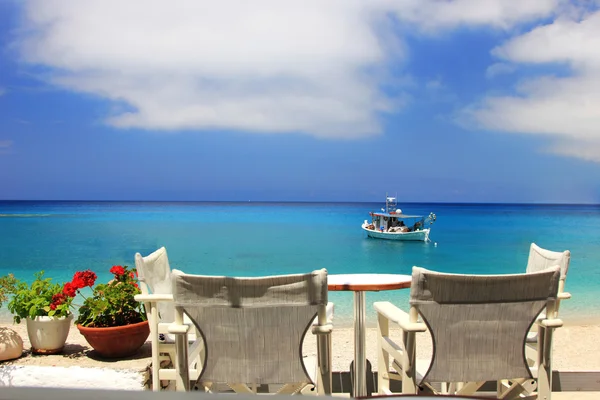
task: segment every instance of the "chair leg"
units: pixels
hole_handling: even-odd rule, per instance
[[[324,374],[322,394],[327,395],[332,395],[332,334],[328,334],[326,337],[326,352],[327,356],[326,361]]]
[[[159,351],[158,319],[158,311],[155,303],[150,303],[149,306],[151,315],[151,319],[152,323],[150,324],[151,336],[152,378],[152,391],[160,391],[161,387],[160,388],[159,372],[160,368]]]
[[[245,384],[228,384],[228,385],[234,392],[238,393],[251,394],[255,394],[255,392],[249,387]]]
[[[331,353],[331,333],[327,334],[317,334],[317,341],[318,354],[317,363],[317,390],[319,395],[331,395],[332,391]]]
[[[406,394],[417,394],[418,390],[416,382],[416,345],[415,347],[416,337],[414,332],[408,332],[402,331],[402,338],[404,351],[402,355],[402,391]]]
[[[189,391],[190,389],[189,369],[188,358],[188,334],[177,334],[175,338],[176,346],[176,391]]]
[[[330,382],[328,388],[329,386],[329,394],[333,394],[333,389],[332,368],[332,364],[333,366],[332,359],[332,334],[328,335],[328,349],[329,349],[328,353],[329,359],[328,357],[329,374],[328,374]]]
[[[552,348],[552,342],[553,328],[540,328],[538,339],[538,398],[541,400],[551,400],[552,378],[552,368],[551,364]]]
[[[459,388],[458,386],[457,388],[457,392],[452,394],[461,395],[472,395],[483,386],[484,383],[485,385],[485,381],[480,381],[478,382],[469,382],[461,383]]]
[[[390,394],[389,367],[389,354],[383,349],[383,342],[384,338],[389,337],[389,320],[380,314],[378,314],[378,334],[377,338],[378,354],[377,353],[378,361],[378,394]]]

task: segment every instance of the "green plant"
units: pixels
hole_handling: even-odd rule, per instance
[[[49,316],[64,317],[70,315],[70,309],[74,295],[67,294],[64,286],[57,283],[52,283],[52,278],[44,278],[44,271],[35,273],[35,280],[30,284],[16,279],[11,274],[4,278],[3,288],[6,283],[6,292],[13,294],[12,298],[8,304],[9,311],[14,314],[14,321],[19,324],[22,318],[33,318],[40,316]]]
[[[7,275],[0,278],[0,309],[4,302],[8,300],[8,295],[14,293],[15,287],[19,281],[15,278],[12,273]]]
[[[106,284],[99,284],[94,287],[92,296],[86,298],[83,304],[79,309],[79,315],[75,323],[88,327],[111,327],[127,325],[144,321],[147,319],[142,305],[134,299],[134,296],[141,293],[137,284],[134,272],[129,270],[127,266],[113,266],[109,271],[114,275],[114,279]]]

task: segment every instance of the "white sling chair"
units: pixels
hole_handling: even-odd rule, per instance
[[[136,300],[144,304],[151,332],[150,336],[152,349],[152,390],[157,391],[161,389],[160,381],[175,381],[176,377],[175,362],[175,350],[174,335],[168,333],[168,327],[174,320],[175,313],[171,285],[171,271],[165,247],[162,247],[144,258],[140,253],[135,253],[135,263],[142,294],[135,296]],[[201,359],[203,347],[202,340],[196,341],[195,329],[189,334],[190,344],[190,358],[189,375],[196,378],[199,374],[198,369],[201,365]],[[160,364],[165,361],[169,362],[163,368]]]
[[[528,273],[545,270],[550,267],[556,266],[560,266],[560,277],[557,300],[556,304],[554,317],[558,319],[558,313],[561,300],[571,299],[571,294],[564,291],[566,278],[569,267],[571,255],[569,249],[561,252],[547,250],[540,247],[534,243],[531,243],[526,272]],[[534,330],[528,334],[527,340],[528,350],[527,356],[532,366],[536,366],[537,356],[537,341],[538,331]],[[541,318],[546,317],[542,313]]]
[[[382,394],[389,394],[389,379],[401,379],[403,393],[416,394],[419,390],[438,391],[460,395],[474,394],[487,380],[496,382],[508,378],[511,383],[509,387],[498,385],[497,397],[505,399],[520,398],[536,398],[549,400],[551,395],[551,355],[553,329],[562,325],[562,321],[554,318],[560,272],[557,266],[539,272],[505,275],[466,275],[438,273],[417,267],[413,267],[409,315],[386,301],[375,303],[378,316],[378,391]],[[544,328],[544,334],[538,336],[538,348],[544,349],[538,353],[538,370],[537,379],[533,377],[525,356],[525,344],[527,333],[534,322]],[[428,367],[420,372],[415,359],[416,339],[415,332],[430,331],[433,344],[433,355]],[[389,322],[397,323],[402,333],[401,343],[395,343],[389,336]],[[547,319],[539,319],[538,314],[547,309]],[[389,356],[393,358],[392,367],[395,371],[389,372]],[[419,315],[423,322],[418,321]]]
[[[572,298],[571,294],[564,291],[567,274],[569,268],[571,255],[570,251],[566,250],[561,252],[547,250],[540,247],[534,243],[531,243],[528,261],[526,268],[526,273],[541,271],[550,267],[556,266],[560,266],[560,278],[558,290],[558,297],[555,312],[557,318],[559,309],[560,301]]]
[[[184,312],[193,321],[205,342],[205,359],[196,385],[212,392],[224,384],[238,393],[257,393],[259,387],[279,387],[278,394],[295,394],[313,382],[319,394],[331,394],[331,324],[327,324],[327,271],[323,269],[306,274],[276,276],[253,278],[240,278],[217,276],[187,275],[175,269],[172,273],[173,294],[176,311],[175,320],[169,331],[176,334],[177,352],[177,390],[190,390],[192,377],[188,376],[188,362],[187,333],[190,327],[183,323]],[[302,358],[302,342],[311,324],[313,334],[317,335],[317,359],[312,372]],[[312,324],[316,315],[317,325]],[[311,377],[313,370],[317,377]]]

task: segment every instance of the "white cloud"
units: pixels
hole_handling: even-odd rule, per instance
[[[50,67],[49,81],[66,89],[93,94],[128,106],[126,111],[117,111],[106,119],[113,126],[168,130],[219,128],[279,133],[299,131],[322,137],[360,137],[380,133],[378,114],[399,109],[406,97],[390,98],[380,87],[390,84],[385,66],[403,59],[404,51],[401,39],[394,34],[390,15],[405,23],[414,24],[422,31],[436,31],[463,25],[489,25],[504,29],[551,14],[558,0],[531,0],[525,3],[513,0],[466,1],[426,0],[314,0],[292,1],[270,0],[223,0],[219,1],[183,0],[167,2],[160,0],[80,0],[74,3],[55,0],[27,0],[25,4],[23,24],[15,43],[24,62]]]
[[[505,96],[491,96],[484,99],[482,103],[467,110],[467,114],[483,127],[495,130],[513,132],[552,135],[556,141],[550,146],[550,150],[557,153],[600,162],[600,52],[600,11],[586,15],[578,21],[559,18],[551,24],[537,28],[513,39],[492,51],[495,56],[511,62],[532,64],[557,63],[570,67],[570,76],[542,76],[522,81],[517,88],[517,95]]]
[[[600,162],[600,141],[584,141],[586,140],[574,141],[560,140],[548,147],[548,150],[556,154],[578,158],[589,161],[596,162]]]
[[[494,63],[486,69],[486,77],[490,79],[503,74],[509,74],[515,71],[516,70],[516,66],[512,64],[502,63]]]
[[[600,11],[586,16],[579,21],[562,18],[557,18],[553,23],[536,28],[529,32],[513,39],[493,50],[492,54],[500,58],[522,63],[545,63],[560,62],[567,63],[577,70],[593,67],[600,68],[600,54],[597,50],[600,45]]]
[[[452,1],[440,0],[384,0],[390,8],[396,11],[397,18],[404,21],[412,22],[425,31],[437,31],[441,29],[452,28],[459,26],[490,26],[501,29],[509,29],[517,24],[542,18],[552,14],[563,2],[562,0],[530,0],[526,1],[516,0],[456,0]]]

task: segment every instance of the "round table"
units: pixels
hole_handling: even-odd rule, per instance
[[[366,377],[366,308],[365,291],[372,291],[395,290],[410,287],[412,279],[410,275],[366,273],[368,274],[334,274],[328,275],[328,291],[354,291],[354,376],[353,393],[355,397],[363,396],[367,396]]]

